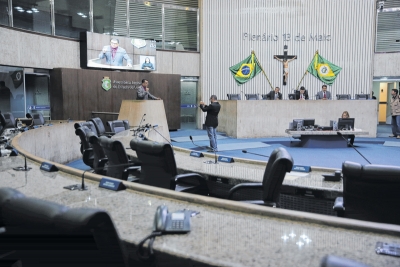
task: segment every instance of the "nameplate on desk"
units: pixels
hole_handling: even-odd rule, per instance
[[[99,187],[115,191],[125,190],[126,188],[122,181],[115,180],[107,178],[102,178],[100,182]]]
[[[199,157],[197,158],[204,157],[204,155],[200,152],[195,151],[191,151],[190,154],[190,156],[195,157]]]
[[[307,172],[307,173],[311,171],[311,167],[309,166],[294,165],[292,169],[292,171],[303,172]]]
[[[222,156],[218,156],[218,161],[220,162],[233,163],[234,161],[234,159],[230,157]]]
[[[58,171],[58,168],[53,164],[45,162],[42,162],[41,167],[40,165],[40,169],[48,172],[53,172]]]

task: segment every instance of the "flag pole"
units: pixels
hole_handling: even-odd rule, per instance
[[[300,82],[299,81],[297,88],[296,86],[296,90],[298,90],[301,83],[304,78],[308,72],[308,67],[301,79]],[[312,62],[316,54],[318,54],[318,50],[316,50],[315,55],[314,53],[313,58],[311,62],[310,63]]]
[[[261,69],[269,84],[271,88],[272,91],[273,89],[273,87],[265,72],[260,63],[254,51],[253,49],[251,53],[254,54],[255,58],[257,61],[257,62]]]

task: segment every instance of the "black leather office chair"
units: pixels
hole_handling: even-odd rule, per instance
[[[227,94],[228,100],[241,100],[241,95],[239,94]]]
[[[15,129],[16,127],[16,122],[14,117],[12,113],[0,113],[0,124],[2,127],[0,130],[0,135],[7,129]]]
[[[343,181],[343,197],[338,197],[335,202],[334,209],[339,217],[349,218],[383,223],[400,224],[400,198],[399,194],[400,190],[400,167],[396,166],[380,165],[371,164],[369,165],[363,165],[349,161],[345,161],[342,165]]]
[[[107,122],[110,128],[111,132],[117,133],[125,130],[129,130],[130,128],[129,121],[125,120],[115,120],[113,121],[109,121]]]
[[[102,121],[99,117],[96,117],[89,120],[89,121],[93,122],[93,123],[95,127],[97,132],[97,136],[111,136],[115,134],[115,132],[106,132],[106,129]]]
[[[259,94],[245,94],[246,100],[259,100]]]
[[[159,143],[151,141],[138,139],[132,139],[129,146],[135,151],[141,163],[141,176],[140,183],[153,186],[184,192],[194,193],[204,195],[208,195],[209,192],[206,181],[200,174],[192,173],[178,174],[177,168],[173,151],[170,144]]]
[[[336,256],[332,255],[328,255],[324,257],[321,262],[320,267],[369,267],[369,266],[359,262],[354,261],[349,259]]]
[[[91,132],[87,134],[89,141],[90,145],[91,144],[93,151],[93,168],[95,173],[100,174],[106,174],[107,170],[106,171],[107,166],[106,165],[108,161],[108,159],[105,153],[103,148],[101,147],[98,136],[95,133]]]
[[[82,126],[86,126],[87,127],[93,132],[97,135],[97,131],[95,126],[93,122],[91,121],[88,121],[84,122],[78,122],[74,123],[74,128],[76,129]]]
[[[23,197],[10,199],[7,204],[2,207],[2,217],[4,221],[5,232],[0,234],[0,251],[13,251],[10,255],[1,259],[16,258],[21,260],[24,266],[56,266],[126,266],[127,258],[123,252],[120,239],[111,219],[107,212],[97,209],[81,208],[71,209],[62,205],[39,199]]]
[[[88,137],[89,133],[93,133],[92,132],[88,127],[84,126],[80,127],[75,130],[75,134],[80,137],[81,143],[81,152],[83,156],[82,158],[84,163],[92,168],[93,168],[94,155],[93,154],[93,149],[89,141]]]
[[[4,227],[3,212],[2,214],[3,206],[7,206],[11,199],[19,198],[23,198],[26,196],[15,189],[11,188],[7,188],[3,187],[5,188],[0,188],[0,227]]]
[[[247,203],[276,207],[276,204],[279,200],[280,191],[282,183],[287,172],[291,172],[293,165],[293,161],[292,156],[288,153],[286,149],[279,147],[274,150],[271,154],[268,161],[264,174],[263,181],[262,183],[245,183],[239,184],[233,187],[229,192],[228,199],[236,200],[240,200]],[[240,191],[249,193],[248,190],[263,190],[262,196],[262,200],[242,200],[243,196]]]
[[[108,158],[107,176],[127,181],[130,173],[134,175],[134,177],[129,177],[129,181],[139,182],[139,175],[138,170],[140,170],[140,163],[136,162],[133,162],[129,160],[124,147],[122,143],[118,140],[109,138],[104,136],[99,137],[100,144]]]
[[[45,120],[42,114],[40,113],[34,113],[33,115],[32,113],[33,126],[43,126],[45,124]]]

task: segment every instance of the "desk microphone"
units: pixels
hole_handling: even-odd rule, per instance
[[[348,144],[350,144],[351,147],[357,151],[357,153],[361,155],[369,164],[373,164],[369,161],[368,162],[368,158],[367,160],[366,157],[361,154],[353,145],[354,144],[349,143],[348,140],[343,136],[341,132],[337,131],[337,135],[342,137],[346,142]]]
[[[247,153],[260,156],[264,157],[268,157],[269,159],[269,156],[264,155],[255,153],[249,152],[246,150],[242,150],[242,153]]]
[[[201,146],[195,144],[193,140],[192,136],[189,136],[189,137],[193,144],[194,145],[203,149],[208,149],[208,148]],[[218,164],[217,159],[216,151],[213,149],[215,160],[214,164]],[[210,164],[214,162],[211,161],[207,161],[204,163]]]

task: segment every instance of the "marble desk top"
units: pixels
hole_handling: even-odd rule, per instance
[[[343,135],[369,135],[369,132],[361,130],[362,129],[356,129],[352,131],[320,131],[316,130],[311,131],[311,130],[300,131],[287,129],[285,132],[291,135],[334,135],[336,136],[338,132],[339,132]]]
[[[168,190],[127,183],[128,190],[116,192],[99,188],[98,181],[86,180],[89,191],[72,191],[64,189],[63,186],[80,183],[81,177],[60,171],[51,173],[40,170],[39,164],[28,159],[28,167],[32,167],[32,171],[24,172],[15,171],[12,167],[23,166],[24,162],[22,155],[17,157],[0,157],[0,186],[15,188],[27,196],[44,199],[72,207],[100,208],[108,211],[115,225],[120,238],[129,243],[138,244],[142,238],[151,233],[154,215],[158,205],[165,204],[172,211],[187,209],[201,212],[191,219],[191,232],[183,235],[165,235],[157,238],[154,243],[154,250],[217,266],[319,266],[321,259],[326,255],[332,254],[337,256],[344,257],[373,266],[400,266],[400,258],[375,254],[375,242],[400,243],[400,226],[373,223],[271,208],[175,192]],[[141,187],[150,188],[147,194],[136,190]],[[207,166],[206,168],[214,168],[217,166]],[[161,261],[158,266],[164,266]]]

